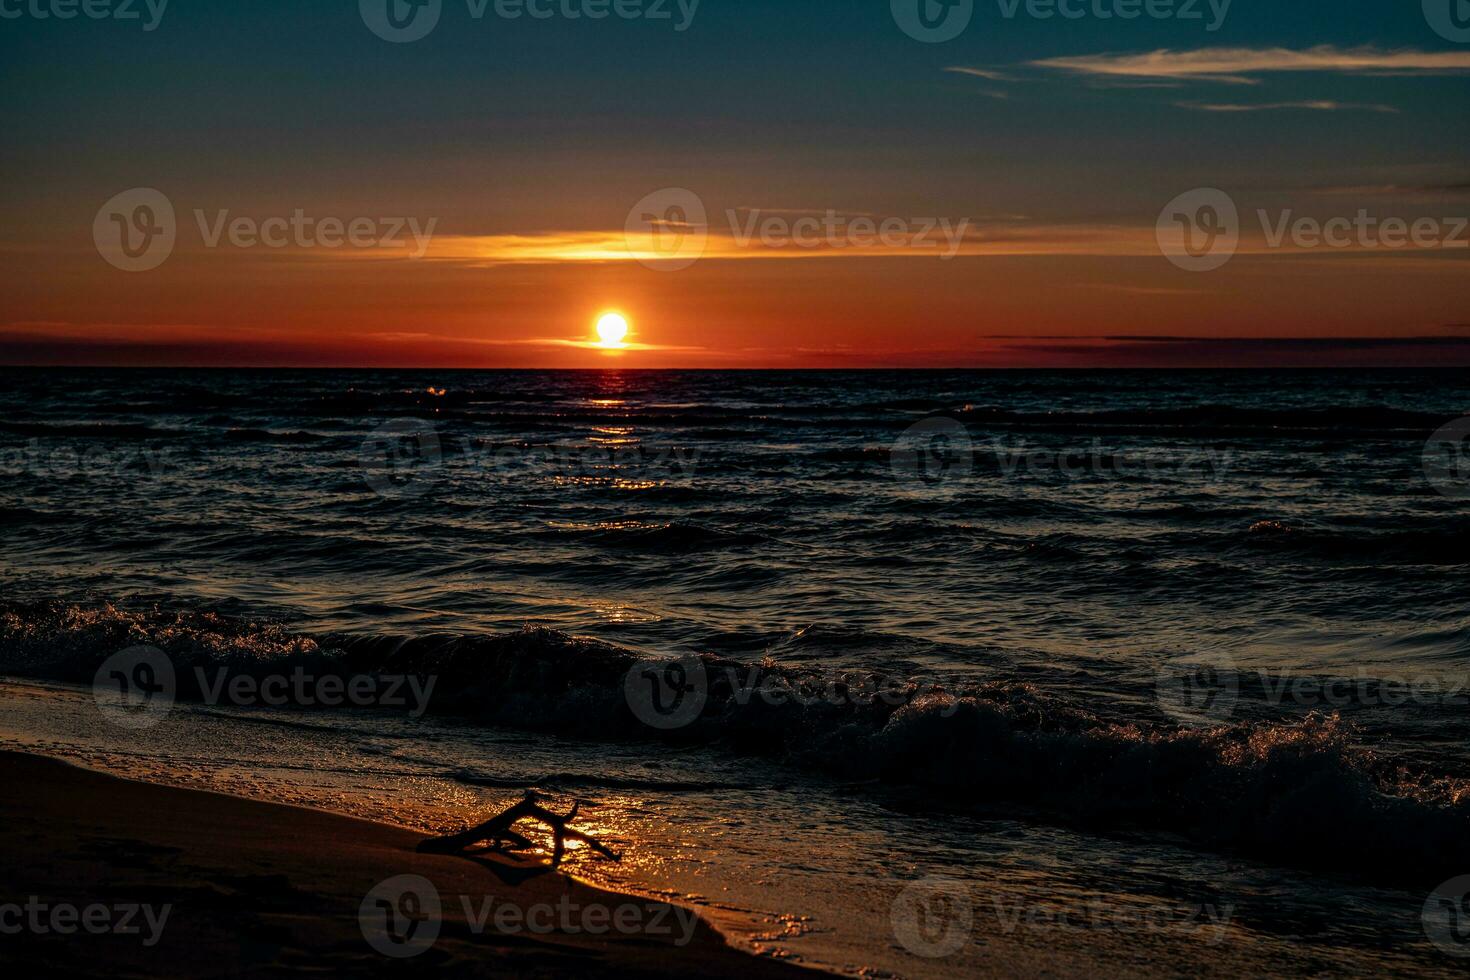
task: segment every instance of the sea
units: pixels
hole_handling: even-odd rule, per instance
[[[857,977],[1056,974],[1462,976],[1470,953],[1470,375],[1462,371],[437,371],[1,369],[0,396],[0,742],[128,776],[331,810],[437,833],[459,830],[536,791],[622,855],[618,863],[575,848],[564,867],[589,882],[694,905],[747,950]]]

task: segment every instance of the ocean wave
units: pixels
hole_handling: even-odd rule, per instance
[[[294,445],[315,444],[342,437],[321,434],[300,430],[278,431],[255,428],[232,427],[225,430],[222,435],[223,439],[229,442],[246,443],[270,443]]]
[[[592,524],[553,524],[540,534],[561,540],[572,539],[584,540],[607,549],[623,549],[674,554],[756,546],[770,540],[753,532],[736,532],[684,522],[649,523],[634,521],[618,521]]]
[[[1333,528],[1267,518],[1250,525],[1244,535],[1233,540],[1232,546],[1267,553],[1308,557],[1325,561],[1370,563],[1374,565],[1463,565],[1470,554],[1470,531],[1462,528],[1448,529],[1373,530],[1362,528]]]
[[[757,788],[752,784],[743,784],[725,781],[703,780],[665,780],[572,773],[529,774],[518,776],[491,776],[462,770],[451,774],[454,780],[465,785],[490,788],[519,789],[533,789],[557,791],[599,789],[626,790],[669,793],[698,792],[714,792]]]
[[[74,518],[69,515],[23,507],[0,506],[0,526],[14,526],[58,524],[71,522]]]
[[[677,744],[716,743],[731,751],[787,760],[794,767],[901,789],[913,801],[1029,814],[1099,829],[1145,829],[1181,835],[1203,847],[1248,853],[1284,863],[1418,883],[1442,880],[1445,867],[1470,866],[1470,782],[1381,757],[1356,742],[1353,729],[1337,718],[1312,715],[1295,721],[1249,721],[1196,730],[1153,719],[1099,715],[1038,682],[1007,677],[940,684],[919,676],[882,689],[891,696],[876,696],[863,672],[824,676],[820,693],[801,674],[768,658],[756,664],[706,656],[699,661],[708,686],[702,707],[686,727],[659,737],[638,720],[625,692],[629,672],[642,661],[637,653],[607,643],[539,628],[499,636],[301,634],[282,624],[203,611],[126,610],[107,604],[86,608],[54,602],[6,605],[0,613],[0,669],[10,674],[89,684],[107,656],[133,644],[154,644],[175,664],[181,698],[203,700],[202,667],[259,677],[299,668],[321,675],[436,678],[430,711],[446,721],[552,731],[620,741],[662,738]],[[749,695],[774,681],[790,694],[780,699]],[[686,787],[653,782],[641,789],[674,792]]]
[[[951,414],[973,427],[1044,430],[1058,432],[1179,434],[1195,437],[1215,435],[1302,436],[1377,434],[1424,438],[1448,421],[1445,415],[1378,406],[1343,406],[1260,408],[1225,405],[1184,406],[1084,411],[1019,412],[1004,408],[967,406]]]
[[[37,438],[58,439],[66,438],[131,440],[177,438],[185,435],[184,430],[131,423],[35,422],[0,421],[0,432]]]

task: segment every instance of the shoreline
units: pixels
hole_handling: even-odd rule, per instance
[[[409,973],[563,975],[569,970],[591,975],[793,977],[818,975],[809,968],[740,951],[694,909],[593,887],[543,865],[505,858],[432,855],[414,851],[424,836],[407,830],[313,809],[125,779],[44,755],[0,750],[0,793],[5,817],[0,846],[10,879],[0,924],[7,929],[4,960],[34,971],[97,972],[105,960],[111,972],[166,977],[214,976],[221,962],[235,962],[244,976],[268,976],[308,969],[367,976],[393,965]]]

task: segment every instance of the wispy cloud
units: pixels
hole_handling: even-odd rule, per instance
[[[944,72],[960,74],[977,77],[996,82],[1006,82],[1016,80],[1011,76],[993,69],[961,66],[953,66],[944,68]]]
[[[790,216],[820,216],[824,217],[830,214],[842,217],[876,217],[875,212],[861,211],[852,211],[840,209],[782,208],[741,206],[735,210],[748,214],[768,214]]]
[[[882,242],[872,238],[859,245],[839,239],[804,248],[790,243],[770,244],[755,238],[746,240],[728,228],[680,229],[686,233],[704,234],[703,248],[697,255],[707,261],[890,258],[935,258],[939,255],[980,256],[1077,255],[1156,255],[1153,228],[1100,225],[1041,225],[1003,223],[982,227],[969,226],[953,243],[938,232],[911,228]],[[680,239],[660,243],[658,230],[646,235],[628,235],[620,230],[530,234],[435,237],[423,261],[452,263],[472,267],[669,260]],[[361,259],[376,258],[372,253],[364,251]]]
[[[1030,362],[1096,367],[1257,367],[1264,365],[1319,368],[1324,366],[1353,367],[1464,365],[1470,357],[1470,338],[1432,336],[1378,337],[1227,337],[1143,336],[1016,338],[1002,348]]]
[[[1137,54],[1104,54],[1051,58],[1029,62],[1034,67],[1112,78],[1195,80],[1237,84],[1260,84],[1253,75],[1271,72],[1310,72],[1413,75],[1458,73],[1470,71],[1470,51],[1428,52],[1408,49],[1390,50],[1369,46],[1345,49],[1328,44],[1302,50],[1279,48],[1212,48],[1189,51],[1158,50]]]
[[[501,235],[436,236],[422,261],[458,265],[468,268],[488,268],[515,265],[578,264],[669,261],[671,257],[697,258],[705,262],[736,261],[852,260],[883,258],[936,259],[941,256],[970,258],[1066,256],[1108,258],[1159,257],[1159,245],[1154,225],[1110,223],[970,222],[960,232],[957,221],[950,225],[949,235],[913,228],[882,241],[870,237],[861,243],[839,239],[800,246],[791,241],[767,242],[716,226],[683,229],[704,236],[702,250],[671,252],[682,240],[660,244],[659,233],[629,235],[620,230]],[[1321,256],[1323,251],[1286,244],[1273,247],[1257,227],[1243,227],[1237,251],[1240,256]],[[1401,265],[1415,258],[1437,261],[1447,257],[1436,252],[1410,253],[1381,246],[1358,245],[1332,251],[1332,256],[1380,254]],[[364,261],[385,261],[370,249],[355,257]]]
[[[611,347],[599,341],[558,338],[533,338],[511,339],[479,338],[461,338],[460,342],[483,346],[559,348],[569,348],[594,351],[614,352],[654,351],[661,352],[697,352],[706,351],[705,347],[650,344],[627,341],[615,347]]]
[[[1333,197],[1410,199],[1415,200],[1440,200],[1448,198],[1457,199],[1470,196],[1470,181],[1453,183],[1425,184],[1380,184],[1325,187],[1312,189],[1308,192],[1316,196]]]
[[[1241,113],[1295,110],[1335,112],[1346,111],[1361,111],[1392,114],[1398,114],[1400,110],[1392,106],[1381,104],[1355,103],[1347,103],[1328,100],[1308,100],[1258,104],[1178,102],[1174,104],[1180,108],[1216,113]]]
[[[1185,83],[1176,81],[1141,81],[1102,79],[1096,79],[1086,82],[1089,88],[1101,90],[1138,90],[1161,89],[1179,89],[1185,87]]]
[[[998,83],[1004,83],[1016,81],[1014,77],[992,69],[957,66],[944,68],[945,72],[964,75]],[[978,88],[971,90],[980,95],[997,100],[1007,100],[1011,97],[1009,93],[1002,90],[987,88]]]
[[[1075,288],[1091,289],[1140,296],[1183,296],[1204,295],[1209,294],[1207,290],[1166,287],[1140,286],[1112,283],[1075,283]]]

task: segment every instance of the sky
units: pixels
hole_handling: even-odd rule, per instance
[[[416,0],[99,0],[0,0],[0,364],[519,367],[1126,367],[1470,364],[1470,3],[1465,0],[1030,0]],[[633,330],[622,347],[599,346],[593,325],[609,310],[624,314]]]

